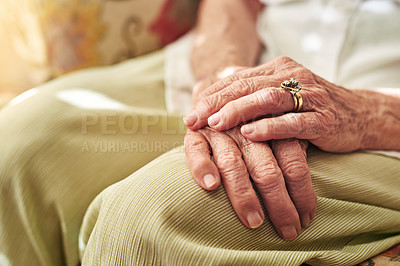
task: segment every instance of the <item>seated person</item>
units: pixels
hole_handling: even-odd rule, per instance
[[[0,110],[1,142],[0,261],[6,265],[194,265],[348,265],[359,263],[400,242],[400,199],[398,195],[400,178],[400,140],[400,99],[398,95],[400,62],[398,26],[400,9],[397,1],[341,1],[342,7],[335,1],[265,1],[265,8],[256,0],[204,0],[201,4],[193,41],[189,36],[164,50],[114,66],[74,73],[45,84]],[[193,96],[194,108],[182,121],[182,115],[191,108],[187,91],[195,83]],[[184,139],[185,149],[180,145]]]

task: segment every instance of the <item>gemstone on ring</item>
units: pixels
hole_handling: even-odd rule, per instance
[[[294,78],[290,78],[289,80],[286,80],[281,83],[281,88],[287,90],[291,93],[294,102],[294,106],[293,111],[297,112],[300,111],[303,105],[303,101],[302,97],[299,92],[302,88],[302,86],[300,85],[298,80]]]

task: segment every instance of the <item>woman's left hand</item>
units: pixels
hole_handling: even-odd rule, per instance
[[[185,124],[191,129],[195,130],[208,124],[211,128],[220,131],[230,129],[243,122],[258,118],[263,118],[243,126],[240,131],[247,138],[254,141],[260,141],[291,138],[306,139],[323,150],[335,152],[347,152],[367,147],[368,141],[366,135],[367,127],[375,121],[370,121],[372,111],[371,106],[377,105],[373,97],[369,97],[365,91],[351,91],[331,83],[316,75],[288,57],[279,57],[266,64],[236,73],[220,81],[207,90],[208,95],[197,102],[192,112],[185,119]],[[280,88],[281,82],[292,77],[298,79],[303,88],[300,92],[304,103],[299,112],[291,112],[294,108],[294,99],[288,90]]]

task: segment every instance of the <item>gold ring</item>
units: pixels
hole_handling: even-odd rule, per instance
[[[297,99],[298,105],[296,111],[297,112],[299,112],[301,109],[303,105],[303,99],[300,93],[298,92],[296,92],[295,95]]]
[[[294,106],[293,111],[298,112],[300,111],[303,105],[303,99],[299,92],[302,88],[297,79],[293,78],[289,78],[291,79],[282,82],[281,84],[281,88],[289,91],[291,94],[293,98],[294,102]]]
[[[290,91],[291,94],[293,98],[294,102],[293,112],[294,110],[295,112],[298,108],[299,100],[298,102],[299,97],[298,99],[297,94],[299,93],[295,92]]]

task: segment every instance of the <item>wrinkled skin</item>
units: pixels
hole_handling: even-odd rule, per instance
[[[243,122],[248,122],[254,119],[260,119],[241,127],[241,133],[250,140],[259,141],[293,138],[306,139],[323,150],[333,152],[349,152],[368,146],[369,139],[364,134],[366,127],[374,123],[372,111],[369,107],[377,105],[372,97],[366,97],[364,91],[351,91],[331,83],[314,74],[288,57],[279,57],[268,63],[254,68],[238,72],[218,82],[202,95],[202,99],[198,101],[193,110],[185,119],[186,125],[194,131],[208,124],[212,128],[219,131],[227,130],[236,126]],[[297,78],[303,87],[300,92],[304,101],[301,111],[297,113],[292,112],[295,103],[289,91],[280,88],[281,82],[292,77]]]
[[[196,182],[203,188],[207,190],[215,190],[222,182],[232,204],[233,208],[244,225],[251,228],[256,228],[261,226],[265,217],[251,182],[251,179],[261,196],[267,210],[269,218],[282,238],[289,240],[296,238],[302,227],[308,227],[314,217],[316,208],[316,196],[311,182],[311,178],[306,159],[307,141],[301,141],[294,139],[267,142],[254,142],[243,137],[238,126],[222,133],[207,127],[195,131],[188,130],[185,140],[185,149],[189,167]],[[195,88],[194,95],[194,102],[203,98],[208,89],[199,88],[199,86],[210,87],[213,81],[208,80]],[[197,91],[202,91],[198,95]],[[208,176],[207,181],[204,176]]]

